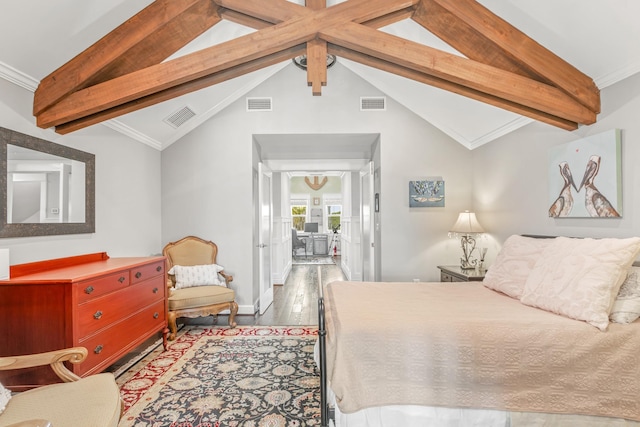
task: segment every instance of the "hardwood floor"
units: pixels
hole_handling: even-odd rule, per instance
[[[274,301],[267,311],[262,315],[255,318],[255,325],[270,326],[290,326],[317,325],[317,307],[319,284],[324,285],[333,281],[344,281],[345,277],[339,265],[341,260],[336,256],[336,265],[322,265],[294,264],[285,284],[274,286]]]

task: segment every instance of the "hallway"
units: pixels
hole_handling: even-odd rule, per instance
[[[294,264],[285,284],[274,286],[274,301],[264,314],[255,318],[255,325],[272,326],[288,326],[317,325],[317,308],[319,284],[324,285],[333,281],[342,281],[346,279],[339,265],[332,265]],[[340,264],[340,257],[335,257],[336,264]]]

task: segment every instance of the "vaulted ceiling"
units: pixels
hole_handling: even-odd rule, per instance
[[[52,66],[35,89],[33,111],[39,127],[53,127],[62,134],[103,122],[142,141],[156,141],[160,149],[172,142],[181,132],[160,139],[137,131],[137,118],[147,120],[157,111],[166,111],[217,87],[224,98],[241,95],[288,63],[295,56],[307,54],[309,96],[321,96],[323,85],[330,85],[325,60],[327,53],[338,56],[338,61],[463,144],[472,147],[534,119],[569,131],[595,122],[600,109],[599,90],[590,75],[600,78],[636,73],[640,55],[629,52],[639,39],[630,16],[637,5],[627,1],[608,7],[595,0],[527,1],[469,0],[353,0],[343,1],[307,0],[306,6],[284,0],[132,0],[98,8],[93,22],[102,22],[102,34],[88,25],[83,28],[90,34],[84,47],[72,36],[66,63]],[[433,103],[433,93],[446,100],[439,105],[460,104],[457,114],[466,108],[486,112],[488,127],[470,131],[452,126],[453,120],[440,118],[435,108],[416,109],[422,94]],[[63,6],[76,5],[80,20],[88,17],[81,0],[61,0]],[[21,75],[32,76],[9,56],[0,60]],[[567,14],[567,6],[575,6],[575,14]],[[580,40],[562,39],[566,36],[587,37]],[[204,108],[210,117],[217,108]],[[117,14],[124,23],[113,25],[117,18]],[[19,21],[23,10],[13,16]]]

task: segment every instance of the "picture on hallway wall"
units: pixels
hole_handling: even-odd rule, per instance
[[[409,181],[409,207],[445,207],[445,186],[442,177],[433,177],[423,180]]]
[[[549,152],[548,180],[549,184],[549,201],[548,216],[556,218],[615,218],[622,217],[621,129],[616,129],[587,137],[552,148]]]

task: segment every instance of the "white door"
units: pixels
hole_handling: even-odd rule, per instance
[[[258,230],[259,266],[260,288],[260,296],[259,311],[262,315],[273,302],[273,291],[271,265],[271,248],[272,216],[272,191],[271,184],[272,172],[263,164],[259,162],[258,193],[259,213]]]
[[[361,218],[362,265],[362,277],[363,281],[376,281],[376,255],[374,221],[374,163],[371,162],[360,171],[361,191],[361,208],[360,212]]]

